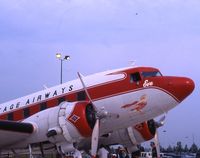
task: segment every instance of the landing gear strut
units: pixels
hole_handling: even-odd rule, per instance
[[[44,144],[40,143],[40,149],[42,157],[43,158],[44,158],[44,154],[43,145]]]
[[[32,151],[31,144],[29,144],[29,156],[30,154],[29,158],[34,158],[32,154]]]

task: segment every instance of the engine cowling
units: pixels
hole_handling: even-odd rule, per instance
[[[47,135],[49,137],[49,141],[57,145],[58,151],[61,153],[65,153],[70,151],[74,151],[76,150],[74,145],[78,142],[79,142],[84,139],[82,138],[87,138],[91,137],[92,133],[96,120],[95,111],[92,104],[90,102],[85,101],[81,102],[74,102],[72,103],[68,102],[64,102],[59,105],[58,110],[58,114],[53,117],[52,117],[52,113],[50,114],[49,115],[51,119],[48,124],[54,124],[54,127],[49,129]],[[55,121],[56,120],[52,118],[58,118],[56,119],[58,120],[56,124],[51,121]],[[51,112],[55,112],[55,110]]]
[[[150,139],[154,138],[156,131],[156,127],[155,122],[154,120],[150,120],[146,122],[144,122],[133,127],[132,128],[134,134],[137,138],[137,142],[140,143],[144,142],[145,141],[152,140]]]
[[[78,102],[74,104],[76,105],[71,105],[73,109],[71,110],[66,109],[66,117],[67,117],[66,121],[70,123],[73,127],[70,127],[70,124],[68,128],[74,128],[74,126],[77,131],[78,129],[79,134],[83,137],[90,137],[92,134],[92,130],[94,126],[95,122],[95,118],[93,106],[90,103],[86,102]],[[73,137],[74,132],[70,132]]]
[[[49,129],[47,135],[50,139],[53,135],[59,137],[60,135],[64,136],[65,140],[69,143],[73,143],[79,141],[80,139],[90,137],[92,134],[92,130],[94,126],[96,120],[95,113],[93,106],[89,102],[83,101],[85,102],[73,102],[75,103],[64,102],[59,105],[58,113],[57,118],[58,125],[55,127]],[[59,138],[55,140],[56,137],[54,137],[54,142],[58,142]],[[49,124],[53,124],[50,119]],[[52,116],[52,114],[48,114],[50,115]],[[48,117],[51,118],[53,118],[52,117]]]
[[[128,148],[131,153],[134,149],[135,151],[135,146],[146,141],[150,140],[155,137],[156,127],[155,122],[154,120],[150,120],[145,122],[144,122],[128,128],[126,129],[121,129],[106,136],[106,135],[101,139],[100,143],[108,145],[119,144],[120,144]]]

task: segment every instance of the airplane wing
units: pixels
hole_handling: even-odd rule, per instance
[[[31,123],[27,123],[11,121],[6,121],[0,120],[0,148],[5,148],[5,147],[15,143],[22,140],[26,139],[28,136],[34,132],[34,127]]]

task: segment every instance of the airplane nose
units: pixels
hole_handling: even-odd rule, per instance
[[[170,87],[170,91],[180,102],[184,100],[185,98],[191,94],[195,87],[194,81],[192,79],[185,77],[174,77],[173,79],[168,82],[170,83],[168,83],[171,88]]]

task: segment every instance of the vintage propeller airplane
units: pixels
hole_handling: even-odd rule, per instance
[[[155,122],[153,119],[158,116],[166,113],[184,100],[187,96],[191,94],[195,86],[193,81],[189,78],[183,77],[172,77],[162,75],[158,69],[150,67],[130,67],[120,69],[102,72],[88,76],[84,76],[78,73],[78,79],[20,98],[4,103],[0,105],[0,151],[10,150],[15,152],[19,149],[28,149],[32,157],[32,148],[39,146],[43,155],[45,147],[53,145],[62,156],[69,152],[73,152],[81,157],[80,151],[90,151],[91,156],[95,157],[100,146],[107,146],[115,144],[121,144],[126,147],[131,152],[136,150],[136,145],[148,140],[152,139],[155,135],[159,122]]]

